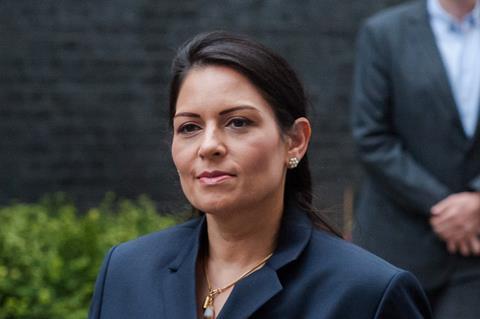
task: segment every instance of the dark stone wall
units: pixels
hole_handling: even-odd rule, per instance
[[[97,203],[107,191],[113,191],[122,196],[131,197],[144,193],[151,195],[163,210],[180,209],[183,203],[169,151],[169,136],[166,118],[169,64],[177,47],[188,38],[201,31],[223,29],[249,34],[284,56],[298,72],[305,84],[313,105],[312,118],[314,133],[310,153],[318,205],[328,209],[341,224],[345,190],[353,187],[360,173],[355,160],[348,125],[348,108],[354,52],[355,35],[362,20],[382,8],[396,4],[401,0],[370,0],[356,1],[334,0],[265,0],[183,1],[137,0],[133,1],[79,0],[5,0],[0,2],[0,204],[14,199],[32,201],[49,192],[66,191],[84,208]]]

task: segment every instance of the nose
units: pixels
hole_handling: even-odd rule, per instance
[[[222,157],[226,154],[227,150],[220,132],[215,128],[209,128],[211,129],[206,129],[201,142],[198,152],[199,157],[203,159],[213,159]]]

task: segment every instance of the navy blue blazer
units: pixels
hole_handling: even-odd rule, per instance
[[[382,318],[397,319],[431,318],[429,305],[419,284],[413,275],[396,267],[352,244],[314,228],[306,214],[298,209],[288,209],[284,213],[276,251],[264,267],[237,283],[217,318],[220,319],[265,318],[326,319],[361,319]],[[98,277],[89,315],[89,319],[155,318],[182,319],[197,318],[196,309],[195,266],[201,240],[206,233],[206,224],[204,216],[183,224],[121,244],[111,249],[106,257]]]

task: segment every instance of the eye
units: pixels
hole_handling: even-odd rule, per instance
[[[189,134],[193,133],[201,128],[197,125],[192,123],[187,123],[182,125],[178,128],[177,132],[181,134]]]
[[[242,128],[251,125],[253,122],[251,120],[244,118],[232,118],[226,125],[235,128]]]

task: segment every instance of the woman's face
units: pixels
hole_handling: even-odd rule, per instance
[[[272,109],[246,77],[232,69],[220,66],[208,66],[195,68],[189,71],[179,92],[173,124],[174,130],[172,149],[173,160],[178,171],[183,191],[192,205],[204,212],[213,214],[228,213],[229,211],[263,207],[282,200],[286,173],[287,154],[289,137],[282,137]]]

